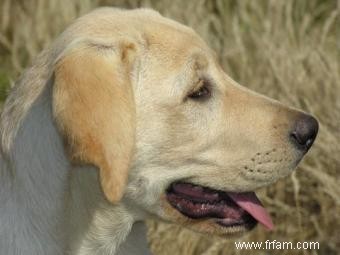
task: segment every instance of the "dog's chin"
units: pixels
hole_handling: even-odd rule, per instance
[[[219,223],[216,219],[212,218],[198,219],[192,219],[188,217],[181,215],[178,211],[174,210],[168,213],[166,220],[172,223],[178,224],[191,230],[199,233],[212,235],[224,237],[232,237],[239,236],[251,230],[256,226],[257,222],[254,222],[243,224],[231,226],[225,226]]]
[[[198,185],[187,183],[177,182],[170,185],[161,199],[162,213],[162,218],[174,223],[178,224],[199,232],[223,236],[238,235],[244,233],[253,229],[259,222],[269,229],[273,228],[269,215],[266,215],[264,209],[258,200],[254,202],[255,193],[250,192],[237,194],[235,193],[220,191]],[[258,203],[251,205],[251,209],[247,209],[251,203]],[[253,198],[248,200],[249,196]],[[243,204],[248,203],[248,205]]]

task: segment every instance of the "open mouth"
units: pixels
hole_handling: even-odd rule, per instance
[[[242,192],[244,193],[226,192],[220,191],[205,187],[188,183],[180,182],[172,183],[167,191],[166,196],[170,205],[184,215],[192,219],[215,219],[216,223],[224,227],[233,227],[242,226],[248,229],[252,229],[258,222],[266,228],[270,230],[274,227],[270,216],[261,203],[254,192]]]

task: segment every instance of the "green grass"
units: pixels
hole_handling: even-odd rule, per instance
[[[9,78],[7,74],[7,73],[0,71],[0,102],[3,102],[6,98],[8,91],[8,90],[10,86]]]

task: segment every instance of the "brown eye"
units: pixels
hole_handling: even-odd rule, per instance
[[[210,87],[209,86],[208,82],[201,82],[203,83],[201,87],[198,89],[189,94],[188,97],[189,98],[193,100],[203,100],[208,99],[211,95]]]

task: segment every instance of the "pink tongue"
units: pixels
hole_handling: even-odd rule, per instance
[[[270,216],[259,200],[254,192],[247,192],[245,193],[228,193],[228,196],[239,206],[246,211],[254,218],[260,223],[270,230],[273,230],[274,226]]]

